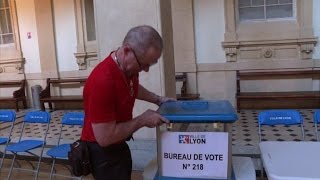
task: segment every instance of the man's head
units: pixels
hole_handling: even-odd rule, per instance
[[[132,73],[134,74],[137,73],[141,71],[145,71],[147,72],[149,71],[149,67],[157,63],[159,58],[161,55],[163,46],[163,42],[161,37],[157,31],[153,28],[150,26],[144,25],[142,26],[138,26],[131,29],[128,32],[124,39],[123,43],[124,53],[129,56],[131,53],[131,59],[135,59],[135,69],[132,65],[131,67],[131,71],[137,71]]]

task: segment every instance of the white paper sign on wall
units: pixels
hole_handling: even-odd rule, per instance
[[[161,160],[162,176],[174,177],[189,178],[196,178],[219,179],[227,179],[228,167],[228,133],[224,132],[161,132]]]

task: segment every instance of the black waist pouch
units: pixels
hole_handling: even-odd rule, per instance
[[[87,143],[85,141],[77,140],[77,141],[71,144],[70,145],[71,151],[68,152],[68,159],[70,166],[71,164],[72,171],[75,176],[85,176],[91,173],[92,171],[91,165],[90,162],[90,155]]]

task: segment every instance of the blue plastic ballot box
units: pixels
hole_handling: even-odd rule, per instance
[[[168,128],[158,127],[157,130],[157,145],[158,173],[156,174],[154,179],[159,180],[179,180],[186,179],[190,180],[197,179],[201,180],[208,179],[214,180],[217,179],[225,180],[234,179],[232,168],[231,136],[228,132],[231,128],[231,123],[235,122],[238,119],[237,114],[232,106],[229,102],[224,100],[218,101],[211,101],[197,100],[195,101],[181,101],[167,102],[161,105],[158,112],[165,117],[172,123],[210,123],[214,124],[218,123],[224,126],[222,130],[207,132],[184,132]]]

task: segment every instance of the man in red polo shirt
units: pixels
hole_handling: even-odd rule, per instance
[[[159,105],[165,102],[173,99],[159,96],[149,91],[139,84],[139,72],[143,71],[148,72],[150,67],[158,62],[159,57],[161,56],[163,45],[162,39],[158,32],[153,28],[149,26],[138,26],[129,30],[129,31],[124,39],[121,47],[114,51],[103,61],[92,71],[86,82],[83,94],[84,98],[85,117],[85,121],[81,136],[81,140],[87,142],[90,153],[90,158],[93,169],[92,173],[95,179],[112,180],[131,180],[132,162],[130,150],[125,140],[133,136],[134,132],[143,127],[153,128],[170,122],[154,110],[149,110],[134,118],[132,115],[135,99],[144,100]]]

